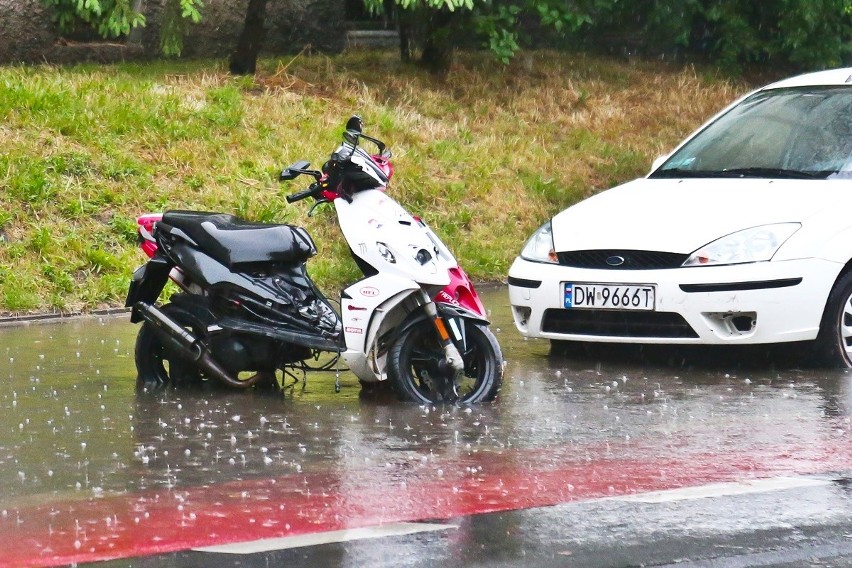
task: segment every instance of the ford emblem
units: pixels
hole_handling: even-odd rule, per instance
[[[615,256],[609,256],[606,260],[606,264],[610,266],[615,267],[623,265],[625,261],[624,257],[613,255]]]

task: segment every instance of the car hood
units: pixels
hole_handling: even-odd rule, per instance
[[[848,183],[831,180],[701,179],[648,179],[642,178],[597,194],[563,211],[553,218],[553,237],[556,251],[608,249],[689,253],[725,235],[751,227],[782,222],[802,222],[851,195]]]

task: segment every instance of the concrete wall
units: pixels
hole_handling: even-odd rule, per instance
[[[50,12],[37,0],[0,0],[0,63],[49,61],[59,63],[89,60],[106,61],[143,57],[150,58],[159,56],[160,19],[164,0],[142,0],[147,20],[145,28],[134,33],[137,43],[127,42],[123,45],[69,45],[61,39],[52,21]],[[336,52],[344,48],[346,31],[344,3],[339,0],[269,0],[267,5],[266,36],[264,51],[270,53],[295,53],[310,44],[317,51]],[[183,57],[225,57],[234,49],[243,24],[248,0],[205,0],[202,22],[188,26]]]
[[[49,13],[37,0],[0,0],[0,62],[25,61],[39,61],[48,49],[53,46],[58,38]]]

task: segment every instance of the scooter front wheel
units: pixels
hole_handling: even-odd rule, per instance
[[[392,346],[388,359],[389,372],[398,396],[401,400],[427,404],[446,402],[456,402],[466,404],[488,401],[495,398],[502,384],[503,366],[502,353],[495,337],[487,327],[465,321],[465,347],[460,349],[464,363],[464,373],[455,380],[455,389],[448,389],[448,381],[454,380],[448,374],[443,350],[436,331],[431,321],[422,321],[405,331]]]

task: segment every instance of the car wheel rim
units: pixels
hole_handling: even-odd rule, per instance
[[[843,311],[840,318],[839,327],[839,337],[847,362],[852,361],[852,293],[846,299],[843,305]]]

